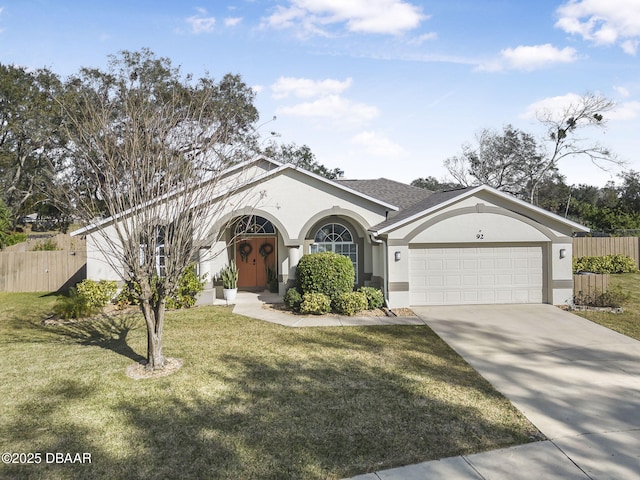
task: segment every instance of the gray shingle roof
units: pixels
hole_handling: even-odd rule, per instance
[[[391,218],[388,219],[370,228],[369,231],[379,231],[384,228],[399,222],[405,219],[422,212],[463,194],[468,191],[477,187],[468,187],[452,190],[448,190],[432,193],[427,197],[403,209]]]
[[[396,206],[403,210],[429,197],[434,192],[418,187],[416,187],[384,178],[364,180],[351,180],[339,179],[335,181],[344,186],[352,189],[364,194],[378,199]]]

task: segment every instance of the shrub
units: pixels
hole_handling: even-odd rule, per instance
[[[308,314],[321,315],[331,311],[331,301],[330,297],[322,293],[311,292],[309,293],[305,293],[302,297],[302,301],[299,306],[301,314]]]
[[[58,298],[53,308],[54,314],[66,320],[82,318],[95,314],[97,309],[90,306],[86,297],[80,295],[76,289],[76,288],[71,287],[67,296],[63,296]]]
[[[345,256],[329,252],[324,252],[304,255],[300,260],[296,268],[296,279],[298,291],[303,294],[310,293],[322,293],[333,299],[340,293],[352,291],[355,279],[355,274],[352,262]]]
[[[188,308],[194,305],[197,299],[198,294],[202,292],[206,281],[205,277],[198,277],[194,267],[189,267],[181,276],[178,282],[177,290],[175,294],[167,297],[166,308],[175,309]],[[141,290],[139,284],[133,281],[129,281],[115,299],[115,303],[121,308],[130,305],[139,305],[139,297]],[[152,283],[152,288],[155,288],[157,277]]]
[[[291,310],[298,311],[302,302],[302,296],[296,288],[289,288],[285,294],[283,300],[287,307]]]
[[[357,291],[364,294],[367,299],[368,309],[371,310],[382,307],[384,304],[384,297],[382,291],[376,288],[372,287],[360,287]]]
[[[573,271],[576,272],[582,271],[605,274],[633,273],[638,271],[634,260],[628,256],[617,254],[612,255],[600,256],[587,256],[573,259]]]
[[[46,240],[36,243],[33,248],[33,251],[54,251],[59,250],[59,248],[57,244],[54,240],[50,239],[46,239]]]
[[[623,292],[619,287],[615,287],[604,292],[597,291],[591,295],[584,294],[581,292],[574,296],[574,303],[577,305],[581,305],[593,307],[601,307],[620,308],[629,300],[631,296],[628,292]]]
[[[198,295],[204,290],[204,286],[206,282],[206,277],[199,278],[194,267],[189,267],[182,275],[179,280],[176,293],[168,298],[167,299],[167,308],[174,309],[189,308],[195,305]]]
[[[85,298],[89,307],[92,309],[98,310],[104,307],[115,295],[117,291],[117,282],[104,280],[96,281],[85,279],[76,286],[77,293]]]
[[[351,316],[358,312],[367,309],[368,305],[366,293],[358,292],[352,292],[339,293],[333,301],[333,306],[335,311],[340,314]]]

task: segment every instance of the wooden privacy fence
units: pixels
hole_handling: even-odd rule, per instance
[[[34,246],[44,239],[31,240],[0,251],[0,291],[11,292],[64,291],[86,277],[86,252],[85,241],[75,237],[71,238],[67,235],[59,235],[49,239],[63,250],[45,251],[33,251]]]
[[[573,289],[574,297],[593,297],[597,294],[603,293],[607,291],[609,283],[610,274],[582,274],[578,275],[573,275]]]
[[[640,268],[640,237],[578,237],[573,239],[573,257],[578,258],[586,256],[603,256],[613,254],[620,254],[625,255],[635,260],[636,266]]]

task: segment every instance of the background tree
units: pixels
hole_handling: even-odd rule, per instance
[[[448,159],[444,163],[449,172],[456,181],[465,186],[486,185],[522,198],[531,199],[534,184],[554,174],[556,169],[549,168],[542,155],[534,137],[507,124],[502,132],[486,129],[481,130],[477,137],[477,147],[470,144],[463,145],[462,154]]]
[[[421,178],[416,179],[411,182],[411,185],[433,191],[450,190],[462,187],[460,183],[455,182],[451,182],[444,180],[441,181],[432,176]]]
[[[50,166],[54,157],[61,154],[65,141],[60,128],[61,117],[59,108],[53,100],[54,95],[60,94],[62,86],[60,79],[49,70],[43,69],[31,72],[21,67],[0,64],[0,194],[9,211],[13,227],[21,216],[32,213],[46,203],[50,197],[48,193],[54,177]]]
[[[283,163],[290,163],[296,166],[329,179],[335,179],[339,178],[344,174],[343,170],[336,168],[331,169],[317,162],[315,156],[308,145],[299,146],[294,143],[288,144],[280,144],[272,143],[264,150],[263,154],[268,157]]]
[[[65,117],[65,130],[71,140],[67,164],[59,176],[68,203],[76,207],[75,213],[87,226],[96,221],[96,216],[116,217],[118,222],[95,223],[105,257],[125,281],[132,280],[140,286],[139,299],[147,330],[147,369],[163,368],[166,362],[162,346],[166,299],[175,292],[178,280],[205,242],[210,241],[212,225],[217,219],[211,214],[213,198],[220,209],[226,201],[223,192],[234,188],[226,179],[224,190],[219,187],[222,171],[253,153],[257,136],[254,127],[259,115],[253,105],[254,93],[238,76],[226,75],[219,83],[207,76],[196,80],[173,67],[169,59],[156,57],[151,51],[121,52],[119,56],[111,56],[107,70],[85,69],[69,80],[67,93],[59,98]]]
[[[545,110],[537,113],[538,119],[546,129],[546,135],[540,140],[509,125],[500,133],[487,129],[482,130],[477,137],[478,147],[464,144],[462,154],[445,160],[445,166],[456,181],[466,186],[472,185],[485,184],[535,203],[539,187],[559,174],[559,164],[564,158],[572,156],[585,156],[598,166],[604,169],[607,164],[622,165],[608,149],[579,136],[579,133],[591,127],[603,128],[607,125],[606,113],[612,110],[614,106],[613,102],[599,95],[587,94],[576,100],[560,111]]]

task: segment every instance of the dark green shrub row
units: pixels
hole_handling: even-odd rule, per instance
[[[582,271],[605,274],[634,273],[638,271],[634,260],[628,256],[617,254],[612,255],[600,256],[587,256],[573,259],[573,269],[574,273]]]
[[[287,290],[283,299],[285,304],[290,309],[305,314],[322,314],[333,311],[339,314],[351,316],[358,312],[365,310],[370,310],[381,307],[384,302],[383,295],[381,291],[372,287],[362,287],[357,291],[344,292],[337,295],[332,302],[329,296],[322,293],[313,292],[302,295],[295,287]]]

